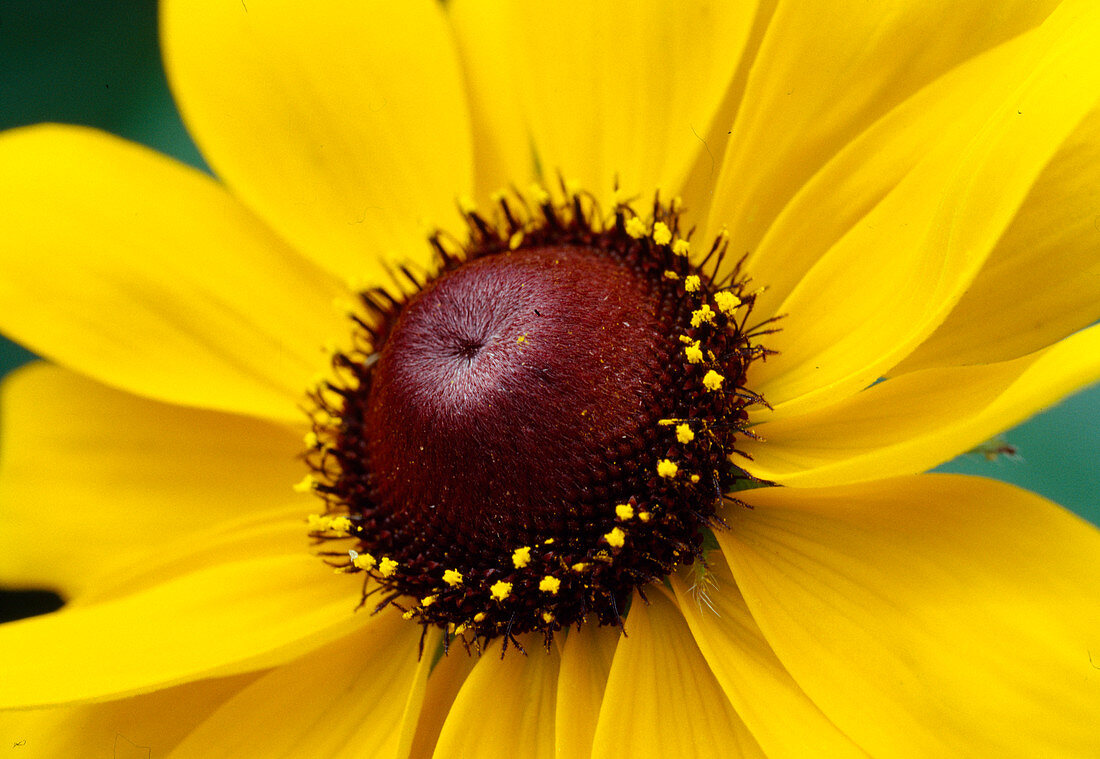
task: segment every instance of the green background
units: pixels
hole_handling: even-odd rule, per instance
[[[47,121],[93,125],[148,145],[200,167],[202,160],[183,128],[170,97],[158,54],[155,0],[0,0],[0,129]],[[1100,387],[1082,392],[1003,436],[1020,451],[1016,459],[999,458],[991,463],[979,455],[966,455],[944,466],[942,470],[994,477],[1026,487],[1059,502],[1096,523],[1100,523],[1100,478],[1097,474],[1100,445],[1100,391]],[[47,594],[0,594],[0,619],[47,610],[57,605],[57,599]],[[33,358],[27,352],[0,337],[0,375]]]

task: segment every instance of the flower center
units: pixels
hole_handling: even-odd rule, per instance
[[[629,498],[653,463],[644,453],[651,448],[660,411],[659,394],[674,378],[664,369],[680,346],[672,335],[674,309],[642,274],[594,249],[557,247],[502,253],[479,259],[437,280],[404,308],[381,352],[363,414],[368,470],[387,475],[376,479],[370,496],[387,518],[413,533],[413,541],[443,545],[455,562],[484,557],[550,537],[562,537],[599,516],[601,503]]]
[[[364,291],[358,349],[335,357],[336,380],[317,391],[310,460],[315,472],[305,482],[327,500],[326,513],[312,518],[312,535],[321,540],[353,539],[355,548],[326,552],[344,571],[369,573],[370,591],[422,623],[436,625],[470,643],[542,629],[548,642],[557,628],[589,620],[618,625],[632,591],[700,557],[700,547],[717,505],[745,474],[730,462],[749,404],[761,400],[741,386],[748,363],[763,354],[746,325],[753,303],[734,267],[723,270],[724,241],[717,241],[703,265],[692,264],[675,208],[655,203],[653,218],[643,220],[622,204],[607,221],[577,193],[556,204],[540,192],[538,216],[505,199],[493,221],[469,210],[470,242],[458,249],[440,234],[431,239],[441,258],[438,274],[405,300],[381,290]]]

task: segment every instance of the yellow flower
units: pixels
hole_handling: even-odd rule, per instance
[[[6,583],[58,586],[70,602],[60,612],[0,627],[0,702],[6,734],[62,756],[104,752],[117,731],[160,755],[477,756],[1096,756],[1100,534],[1040,497],[984,479],[920,474],[1100,377],[1099,286],[1094,188],[1100,184],[1100,12],[1091,3],[959,3],[514,2],[482,0],[303,3],[167,0],[161,13],[167,65],[181,111],[217,179],[101,133],[56,125],[16,130],[0,137],[0,329],[53,362],[27,367],[4,383],[0,575]],[[715,403],[745,394],[747,422],[734,463],[766,486],[732,493],[699,561],[643,588],[617,627],[589,622],[545,641],[537,631],[495,640],[485,656],[433,655],[454,628],[415,624],[428,605],[352,613],[369,561],[345,550],[336,574],[324,570],[306,536],[319,501],[301,482],[305,395],[350,346],[345,304],[372,286],[402,294],[430,263],[425,237],[435,226],[462,234],[455,208],[498,207],[492,192],[534,183],[551,197],[559,173],[609,211],[626,198],[680,197],[691,251],[666,219],[640,218],[631,245],[666,247],[668,266],[701,265],[715,237],[731,251],[693,309],[744,254],[738,308],[707,307],[704,332],[750,315],[768,355],[702,398]],[[533,598],[559,603],[663,522],[662,503],[643,503],[631,520],[609,510],[602,555],[546,573],[539,562],[562,544],[527,542]],[[645,463],[655,484],[713,501],[713,489],[668,424],[665,450]],[[474,628],[522,595],[518,583],[496,579]],[[463,568],[440,564],[463,579],[428,595],[432,611],[480,581]],[[361,536],[359,514],[333,512],[312,523]],[[520,229],[499,244],[522,252],[539,229]],[[371,553],[387,576],[404,573],[403,559]],[[698,353],[684,371],[708,372],[712,360],[686,333]],[[696,422],[694,452],[722,432]],[[658,458],[683,470],[677,478],[655,477]],[[550,631],[559,619],[549,606],[538,615]],[[544,350],[533,337],[515,350]]]

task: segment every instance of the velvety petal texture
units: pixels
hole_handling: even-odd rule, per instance
[[[112,698],[145,692],[193,680],[255,670],[289,661],[352,629],[354,603],[360,582],[353,578],[335,578],[308,551],[259,553],[255,558],[238,559],[223,547],[218,563],[168,577],[119,596],[4,625],[0,631],[0,709]],[[279,548],[278,540],[266,543]]]
[[[752,508],[732,507],[724,514],[731,528],[715,533],[748,607],[779,660],[827,718],[872,756],[899,757],[956,756],[1095,756],[1100,750],[1095,718],[1100,689],[1095,652],[1100,650],[1100,561],[1100,533],[1076,517],[1034,495],[1001,483],[961,476],[923,475],[823,490],[761,489],[738,493]]]
[[[524,655],[513,648],[502,657],[495,650],[499,643],[479,659],[460,689],[446,718],[433,755],[437,759],[460,757],[472,759],[522,755],[540,759],[550,759],[554,756],[555,734],[555,706],[560,656],[556,648],[548,652],[543,650],[541,635],[530,634],[518,638],[528,655]]]
[[[171,0],[162,6],[162,34],[168,73],[185,122],[210,165],[231,190],[292,244],[342,277],[377,279],[383,275],[382,259],[427,260],[426,233],[431,227],[456,223],[455,201],[473,190],[470,125],[456,52],[439,3],[432,0],[347,0],[309,5],[289,0],[253,0],[243,3],[216,0]]]
[[[191,409],[152,401],[121,392],[57,367],[34,363],[5,378],[0,399],[0,551],[0,574],[6,584],[55,587],[70,598],[93,586],[110,567],[147,561],[170,543],[249,514],[269,514],[273,504],[301,502],[289,487],[300,475],[301,436],[283,426],[239,416]],[[79,536],[77,551],[69,538],[59,538],[59,529],[66,535]]]
[[[709,757],[764,757],[763,753],[737,714],[709,669],[676,605],[656,587],[648,589],[649,603],[636,594],[628,616],[629,629],[616,648],[609,675],[595,735],[592,756],[596,759],[626,756]]]
[[[419,631],[393,612],[366,618],[360,630],[266,674],[239,692],[208,717],[169,755],[171,759],[261,756],[266,758],[314,756],[336,757],[398,757],[401,740],[401,725],[407,697],[415,689],[416,678],[426,680],[427,670],[418,666]]]
[[[757,477],[789,486],[812,487],[850,483],[924,471],[967,451],[1059,401],[1068,394],[1100,379],[1100,327],[1091,328],[1033,355],[997,364],[951,367],[914,372],[884,381],[832,407],[758,426],[759,439],[747,439],[741,448],[753,459],[743,465]]]
[[[894,374],[934,366],[1005,361],[1035,351],[1100,319],[1100,216],[1096,211],[1100,204],[1100,108],[1094,109],[1069,138],[1039,178],[979,274],[942,325],[896,369]]]
[[[109,757],[113,759],[146,759],[166,756],[193,728],[195,724],[256,678],[256,673],[201,680],[139,696],[105,702],[35,710],[14,710],[0,712],[0,737],[12,751],[30,759],[52,759],[56,757]]]
[[[1022,78],[993,87],[998,105],[984,112],[972,131],[933,145],[908,175],[816,262],[778,308],[785,316],[780,334],[769,336],[769,346],[779,354],[750,368],[749,385],[766,397],[775,409],[773,416],[787,416],[837,400],[872,383],[907,354],[940,324],[982,265],[1037,178],[1064,141],[1092,109],[1100,89],[1100,48],[1094,44],[1100,32],[1100,11],[1094,8],[1085,13],[1062,12],[1045,24]]]
[[[616,179],[628,198],[662,189],[666,199],[678,193],[735,71],[755,13],[755,2],[648,0],[627,5],[606,1],[566,1],[460,0],[454,10],[463,47],[478,50],[470,60],[471,84],[476,102],[492,100],[516,153],[519,146],[511,98],[517,98],[543,182],[556,187],[559,175],[606,199]],[[509,91],[489,90],[505,77],[519,85]]]
[[[292,252],[211,178],[144,148],[83,128],[46,126],[14,130],[0,137],[0,204],[5,210],[5,243],[0,249],[0,329],[33,351],[105,383],[162,401],[299,422],[302,392],[326,362],[320,347],[347,334],[345,319],[331,307],[339,290],[333,280]]]
[[[608,676],[615,650],[621,636],[620,629],[608,626],[586,625],[579,630],[571,629],[566,635],[559,674],[555,722],[556,728],[555,753],[556,759],[584,759],[591,755],[594,736]]]
[[[731,704],[768,757],[866,757],[865,753],[824,715],[782,665],[744,603],[729,568],[719,551],[707,554],[708,569],[697,566],[670,578],[678,605],[707,664]]]
[[[946,0],[896,0],[859,4],[836,0],[809,3],[798,0],[780,0],[775,7],[751,69],[731,133],[715,192],[711,229],[728,224],[736,251],[753,251],[768,225],[800,187],[825,163],[877,119],[931,81],[965,61],[1040,24],[1057,4],[1057,0],[978,0],[962,4]]]

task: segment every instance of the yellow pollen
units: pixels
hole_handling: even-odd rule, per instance
[[[306,447],[312,449],[319,446],[319,439],[314,431],[309,431],[304,436],[303,441]]]
[[[633,216],[625,223],[625,230],[629,236],[636,239],[640,239],[646,235],[646,225],[639,217]]]
[[[625,543],[625,533],[620,527],[615,527],[610,532],[605,534],[603,538],[612,548],[621,548]]]
[[[671,231],[667,224],[663,222],[655,222],[653,230],[653,241],[659,245],[666,245],[671,241],[672,237]]]
[[[693,364],[697,364],[702,362],[704,358],[699,342],[697,340],[696,342],[685,347],[684,352],[689,363]]]
[[[551,612],[546,611],[542,613],[542,618],[545,623],[549,624],[553,622],[555,618]]]
[[[675,478],[679,470],[677,464],[668,459],[663,459],[658,462],[657,468],[657,472],[660,477],[670,479]]]
[[[663,271],[664,278],[673,281],[679,279],[679,275],[675,272],[670,270]]]
[[[377,564],[377,560],[370,553],[358,553],[350,550],[349,555],[355,568],[366,571],[373,569]]]
[[[466,623],[461,623],[454,627],[453,632],[456,635],[462,635],[466,631],[467,627]]]
[[[306,474],[300,481],[293,486],[293,491],[300,493],[306,493],[312,491],[316,481],[312,474]]]
[[[526,546],[516,549],[512,554],[512,560],[514,567],[518,569],[526,567],[530,563],[531,557],[531,548]]]
[[[680,239],[673,242],[672,249],[673,253],[680,256],[689,256],[690,244],[688,240]]]
[[[684,281],[684,287],[685,291],[690,293],[699,291],[701,284],[701,278],[697,275],[688,275]]]
[[[588,568],[589,564],[586,562],[578,562],[571,566],[572,571],[579,573],[584,571]]]
[[[617,518],[624,521],[631,519],[634,515],[634,508],[629,504],[618,504],[615,508]]]
[[[509,597],[513,588],[513,584],[505,581],[499,581],[490,587],[491,597],[498,601],[503,601]]]
[[[553,595],[557,594],[560,587],[561,581],[557,578],[547,575],[542,578],[539,585],[539,590]]]
[[[652,513],[643,511],[638,514],[639,520],[643,522],[649,522],[652,517]]]
[[[407,621],[413,619],[416,615],[416,610],[410,609],[402,614],[402,618]]]
[[[703,383],[706,388],[711,391],[716,391],[720,389],[725,379],[724,376],[713,370],[709,370],[703,379]]]
[[[425,608],[433,604],[437,599],[437,595],[429,595],[420,599],[420,605]]]
[[[695,328],[699,327],[702,323],[706,322],[710,323],[714,321],[715,313],[708,304],[704,303],[701,307],[693,312],[691,319],[691,326]]]
[[[482,622],[486,618],[486,614],[483,612],[478,612],[473,618],[474,624]]]
[[[391,577],[396,571],[399,565],[396,561],[388,557],[383,557],[378,567],[379,574],[380,574],[385,578]]]
[[[308,524],[311,531],[327,531],[331,526],[333,518],[327,515],[311,514],[308,517]]]
[[[456,570],[449,569],[444,572],[442,580],[451,587],[455,587],[461,585],[464,579],[462,573]]]
[[[527,335],[525,334],[521,334],[517,339],[517,343],[525,343],[527,340]]]
[[[690,478],[691,482],[694,484],[698,483],[700,480],[700,476],[697,474],[693,474]]]
[[[330,526],[331,530],[341,534],[348,534],[352,531],[353,525],[352,521],[347,516],[341,516],[333,519]]]
[[[509,250],[516,250],[521,244],[524,238],[524,234],[523,230],[518,230],[510,236],[508,243]]]
[[[714,294],[714,298],[715,302],[719,309],[725,314],[730,315],[740,306],[742,302],[740,298],[731,292],[727,291],[721,291]]]
[[[547,204],[550,200],[550,194],[543,188],[536,184],[532,184],[529,191],[531,195],[535,200],[537,204],[541,206]]]
[[[695,437],[694,433],[688,424],[684,423],[677,426],[676,431],[677,440],[682,444],[690,443]]]

